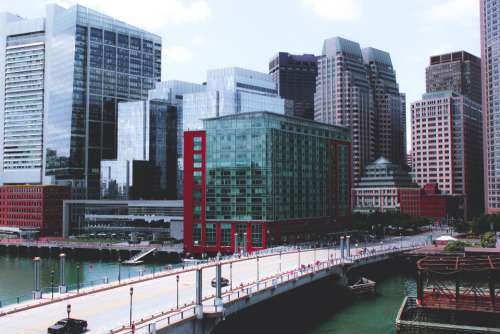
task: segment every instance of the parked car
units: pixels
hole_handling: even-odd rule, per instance
[[[221,287],[225,287],[229,285],[230,281],[227,279],[223,277],[221,277],[221,282],[220,280]],[[216,288],[216,278],[213,278],[211,282],[212,287]]]
[[[48,328],[47,334],[79,334],[83,333],[87,331],[87,321],[69,318],[66,318],[59,321],[52,326]]]

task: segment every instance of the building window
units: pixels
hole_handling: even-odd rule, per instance
[[[202,172],[200,171],[194,171],[193,173],[194,183],[197,185],[201,185],[202,181]]]
[[[262,225],[260,224],[252,224],[252,246],[255,247],[262,247]]]
[[[202,234],[201,224],[194,224],[193,227],[193,242],[195,246],[199,245],[201,242],[201,232]]]
[[[231,224],[221,224],[221,246],[231,246]]]
[[[196,151],[198,151],[202,149],[202,138],[200,137],[194,137],[193,142],[194,140],[194,145],[193,149]]]
[[[208,246],[215,246],[216,244],[216,225],[214,224],[206,224],[206,236],[205,234],[206,244]]]

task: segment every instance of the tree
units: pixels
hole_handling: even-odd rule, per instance
[[[445,251],[454,252],[463,252],[465,248],[465,247],[469,247],[472,245],[468,243],[463,241],[457,241],[459,240],[455,241],[449,241],[447,245],[446,245],[444,249]]]
[[[481,242],[480,240],[481,247],[486,248],[495,248],[496,246],[496,237],[495,233],[491,232],[485,232],[481,237]]]

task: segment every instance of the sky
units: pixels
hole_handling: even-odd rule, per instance
[[[454,51],[464,50],[480,56],[479,21],[479,0],[82,0],[78,3],[160,35],[163,42],[162,79],[173,79],[202,83],[205,79],[207,69],[236,66],[268,73],[268,63],[271,57],[280,51],[299,54],[308,53],[320,55],[324,39],[335,36],[339,36],[359,42],[362,47],[370,46],[390,52],[401,91],[407,93],[407,129],[409,125],[409,105],[425,92],[425,69],[431,55]],[[29,18],[44,16],[46,0],[0,0],[0,11],[7,11]],[[74,0],[49,0],[67,6],[74,4]]]

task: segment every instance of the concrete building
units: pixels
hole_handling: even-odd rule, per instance
[[[497,75],[500,70],[500,65],[498,60],[500,57],[500,37],[497,32],[500,27],[500,22],[497,20],[500,15],[500,3],[493,0],[480,0],[481,56],[482,81],[483,93],[482,97],[484,148],[483,146],[484,158],[484,178],[485,184],[484,188],[485,208],[486,213],[495,213],[500,212],[500,140],[498,140],[500,133],[500,124],[497,123],[500,116],[500,92],[498,88],[500,85],[500,77]]]
[[[374,103],[375,123],[375,157],[383,156],[387,158],[392,162],[400,165],[405,163],[406,149],[406,125],[405,108],[406,104],[405,95],[400,93],[395,73],[389,53],[378,49],[369,47],[362,49],[363,59],[368,71],[368,76]]]
[[[292,101],[287,101],[279,97],[275,82],[269,74],[249,70],[235,67],[207,71],[206,91],[189,94],[185,94],[183,98],[183,131],[203,129],[203,124],[202,119],[207,118],[263,110],[283,114],[290,113],[293,106]]]
[[[277,85],[278,94],[283,98],[293,101],[293,112],[289,115],[314,120],[314,94],[316,87],[317,65],[317,58],[314,54],[295,55],[284,52],[280,52],[269,61],[269,73]]]
[[[428,183],[436,184],[446,194],[463,196],[464,201],[463,208],[465,217],[475,216],[481,213],[483,205],[482,198],[483,190],[482,183],[482,117],[481,108],[479,104],[464,96],[451,92],[424,93],[422,100],[414,102],[411,107],[412,117],[412,167],[414,181],[422,187]]]
[[[451,91],[463,95],[476,102],[481,104],[481,59],[465,51],[455,52],[432,56],[430,58],[429,65],[426,69],[426,93],[444,91]]]
[[[444,194],[440,192],[437,184],[427,184],[421,188],[413,188],[401,189],[399,192],[400,210],[402,214],[407,214],[411,216],[432,218],[441,220],[447,218],[462,218],[462,211],[460,208],[461,198],[460,196]]]
[[[351,186],[351,140],[349,130],[344,127],[328,125],[308,120],[266,112],[249,112],[203,120],[205,130],[185,132],[184,193],[184,241],[185,251],[196,253],[233,252],[241,247],[251,251],[261,249],[280,243],[306,240],[333,230],[342,229],[351,212],[350,194]]]
[[[322,55],[318,60],[318,74],[316,82],[315,103],[315,120],[324,123],[348,126],[352,132],[353,156],[353,181],[359,181],[366,166],[374,160],[376,156],[382,154],[400,164],[404,161],[405,132],[401,128],[403,107],[390,56],[387,52],[371,48],[361,49],[358,43],[338,37],[325,40]]]
[[[65,200],[64,205],[63,230],[63,236],[97,237],[123,239],[139,238],[146,240],[174,239],[179,240],[183,238],[183,202],[178,200],[170,201],[147,201],[97,200]]]
[[[45,22],[44,18],[36,19],[25,19],[9,13],[0,13],[0,184],[42,183],[43,141],[45,58]]]
[[[365,172],[362,178],[353,188],[353,211],[363,213],[394,211],[400,211],[399,194],[400,189],[414,188],[418,188],[418,185],[414,183],[407,171],[403,169],[400,165],[392,163],[383,157],[381,157],[365,168]]]
[[[55,4],[48,4],[44,19],[29,20],[7,13],[0,14],[0,102],[1,178],[6,183],[54,183],[71,185],[73,198],[95,198],[99,196],[100,161],[104,159],[116,159],[116,115],[118,102],[145,99],[148,92],[161,77],[161,37],[79,5],[64,8]]]
[[[26,230],[35,231],[44,236],[62,236],[63,200],[70,199],[70,187],[50,185],[6,185],[0,187],[0,230],[7,228],[13,231],[17,230],[17,233],[22,234],[22,230]]]

